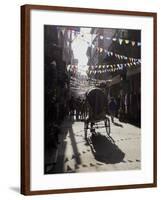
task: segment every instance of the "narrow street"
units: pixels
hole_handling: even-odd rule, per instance
[[[44,174],[89,172],[127,170],[137,170],[141,169],[141,75],[141,30],[121,29],[94,27],[74,27],[51,25],[46,25],[44,37],[45,45],[45,88],[44,96],[45,101],[44,164]],[[109,134],[106,115],[110,115],[116,117],[113,124],[110,118],[110,134]],[[88,128],[87,137],[85,140],[86,131],[83,129],[90,125],[90,131]],[[99,120],[100,127],[95,129],[94,127]],[[81,119],[85,119],[86,127]]]
[[[140,148],[141,142],[141,136],[140,129],[132,125],[125,123],[119,122],[117,118],[115,118],[115,123],[111,123],[111,132],[110,136],[113,138],[114,142],[112,142],[105,132],[105,129],[96,129],[96,134],[92,136],[88,130],[88,136],[93,144],[91,146],[84,138],[84,122],[80,121],[76,121],[68,119],[66,119],[62,125],[62,129],[61,134],[59,139],[60,143],[58,149],[58,155],[56,164],[52,165],[48,167],[48,173],[61,173],[84,172],[108,171],[123,170],[135,170],[141,168]]]

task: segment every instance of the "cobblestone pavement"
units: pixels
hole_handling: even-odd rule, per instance
[[[91,146],[84,138],[84,122],[80,121],[72,121],[68,119],[63,122],[62,128],[62,132],[60,136],[60,144],[58,150],[58,155],[56,164],[48,168],[49,173],[61,173],[84,172],[108,171],[123,170],[135,170],[141,168],[141,129],[135,126],[131,125],[127,123],[122,123],[115,119],[115,124],[111,123],[111,132],[110,136],[113,138],[114,142],[107,136],[105,129],[96,129],[96,134],[92,135],[88,131],[88,136],[91,142]]]

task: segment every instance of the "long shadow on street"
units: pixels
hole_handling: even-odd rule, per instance
[[[95,152],[93,152],[95,159],[101,162],[103,162],[107,164],[113,164],[121,162],[124,159],[125,153],[121,151],[117,145],[113,143],[105,136],[100,134],[101,133],[96,133],[91,136],[91,139]]]
[[[65,124],[62,123],[62,132],[60,136],[61,143],[59,147],[59,152],[57,162],[48,173],[48,174],[57,173],[65,173],[64,165],[66,161],[64,160],[65,158],[66,145],[67,145],[66,139],[68,132],[70,138],[73,151],[74,156],[72,157],[75,159],[76,165],[77,165],[81,164],[81,160],[79,154],[78,148],[76,143],[75,136],[73,130],[73,125],[74,121],[72,120],[65,120]],[[68,170],[68,172],[75,172],[72,170]]]

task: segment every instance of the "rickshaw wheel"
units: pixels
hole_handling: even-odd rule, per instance
[[[108,135],[110,135],[110,121],[108,117],[105,121],[105,126],[107,134]]]

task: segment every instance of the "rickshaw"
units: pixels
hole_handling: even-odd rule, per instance
[[[108,116],[106,115],[107,107],[107,100],[105,95],[103,91],[99,88],[96,87],[91,89],[86,93],[86,102],[88,113],[87,117],[84,121],[84,125],[85,139],[88,139],[88,135],[87,134],[89,129],[91,134],[95,134],[96,133],[95,129],[97,129],[104,128],[108,137],[110,137],[110,120]]]

